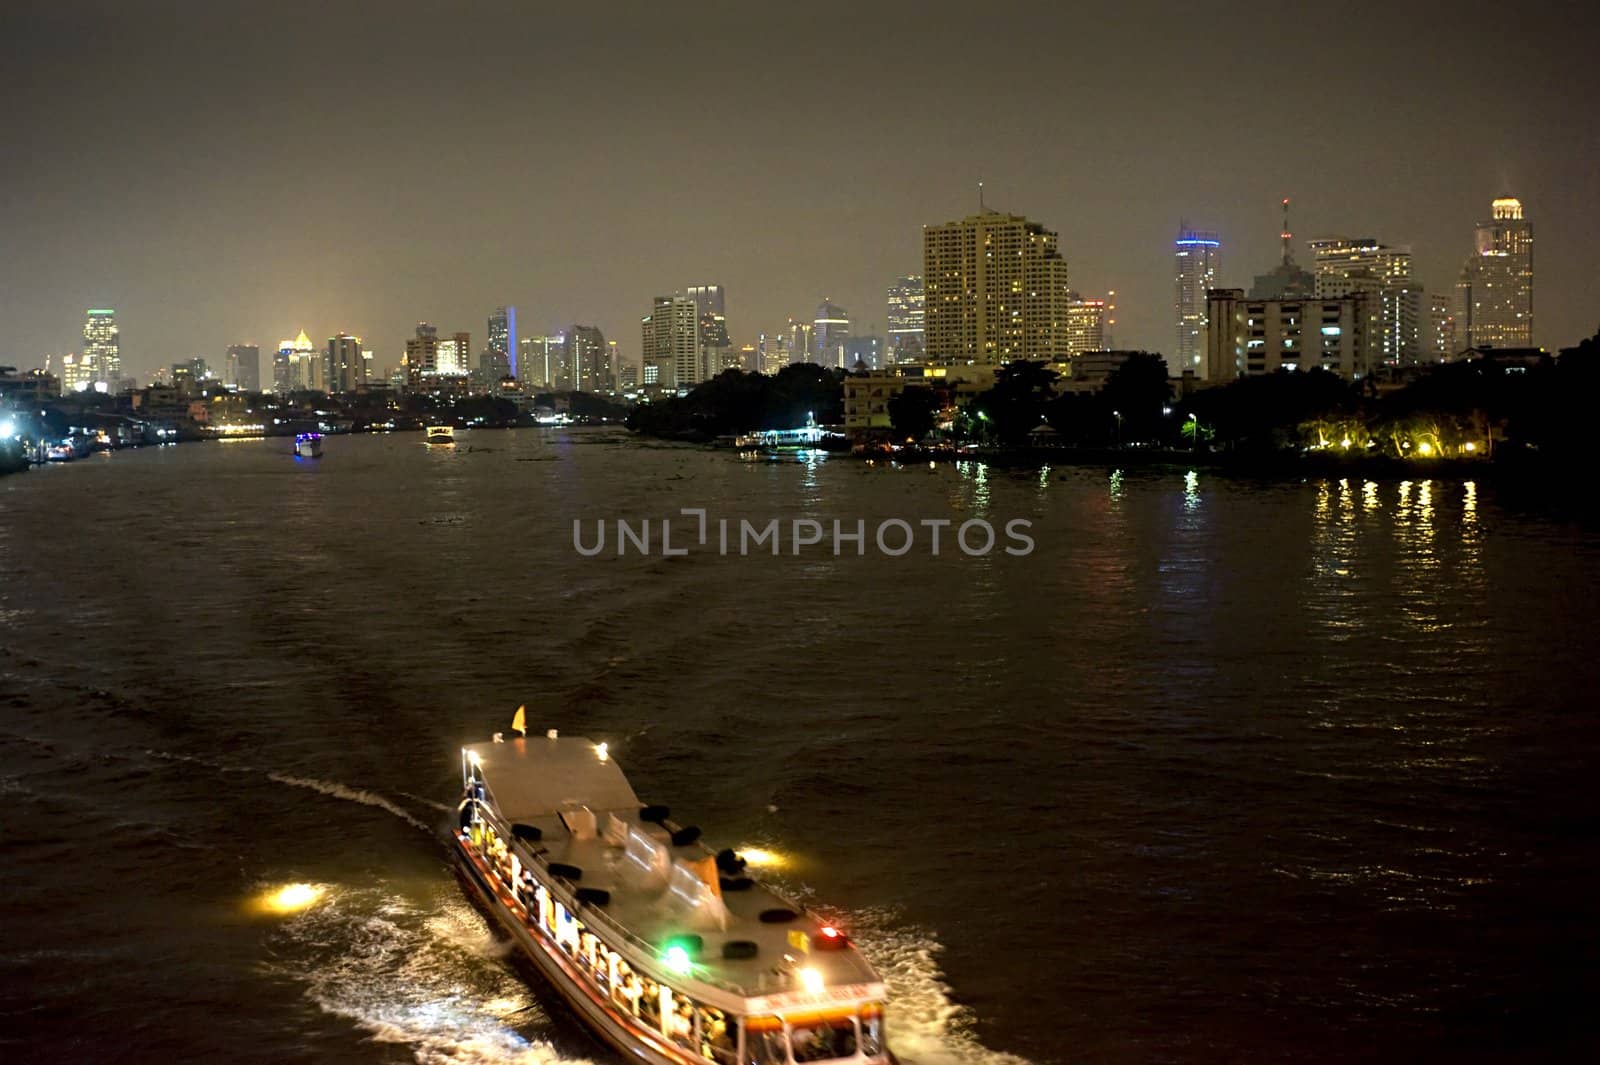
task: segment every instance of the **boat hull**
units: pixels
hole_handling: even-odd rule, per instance
[[[668,1044],[662,1035],[644,1030],[616,1010],[578,977],[570,959],[551,950],[531,932],[513,901],[477,854],[467,848],[459,834],[453,834],[453,848],[458,875],[473,900],[510,938],[521,954],[531,962],[591,1031],[606,1044],[624,1054],[629,1060],[654,1065],[707,1065],[704,1058]]]

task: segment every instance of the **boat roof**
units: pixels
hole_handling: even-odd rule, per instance
[[[538,827],[541,840],[519,845],[547,863],[562,863],[580,868],[579,886],[605,889],[611,900],[598,910],[658,956],[669,940],[685,934],[700,936],[704,947],[695,958],[694,977],[750,999],[751,1011],[787,1012],[883,995],[880,978],[856,949],[812,950],[809,945],[824,938],[824,922],[758,880],[747,890],[719,891],[722,913],[719,928],[705,920],[706,909],[686,909],[669,881],[643,884],[624,847],[608,836],[607,828],[651,839],[671,858],[673,870],[709,860],[716,852],[700,839],[682,846],[671,844],[672,826],[642,820],[639,800],[613,758],[600,756],[599,745],[583,737],[532,737],[466,746],[486,784],[488,804],[506,821]],[[795,987],[793,971],[803,966],[821,974],[824,991],[810,994]],[[721,955],[724,942],[745,941],[756,945],[754,958],[727,959]],[[595,831],[586,831],[580,817],[576,834],[566,817],[582,806],[595,815]],[[782,922],[762,921],[763,911],[795,910],[795,919]],[[596,932],[606,936],[606,927],[591,921]]]

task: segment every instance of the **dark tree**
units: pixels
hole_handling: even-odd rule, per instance
[[[908,387],[891,397],[886,407],[894,432],[898,438],[915,443],[924,439],[933,430],[941,404],[941,399],[934,389],[927,387]]]
[[[1169,403],[1171,392],[1166,363],[1160,355],[1142,351],[1133,353],[1108,376],[1100,395],[1117,424],[1118,435],[1123,442],[1158,440],[1166,427],[1164,409]]]

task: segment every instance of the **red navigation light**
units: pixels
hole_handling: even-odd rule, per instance
[[[820,930],[825,937],[833,938],[839,937],[840,933],[836,928],[829,926],[825,926]]]
[[[820,934],[814,941],[814,948],[820,950],[842,950],[847,948],[849,944],[848,936],[833,926],[821,926]]]

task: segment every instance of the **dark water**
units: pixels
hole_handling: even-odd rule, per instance
[[[1261,484],[1194,475],[887,467],[844,461],[754,463],[696,449],[642,446],[614,434],[469,433],[456,451],[427,450],[415,436],[330,439],[321,463],[293,461],[280,440],[130,452],[0,480],[0,925],[0,1053],[23,1061],[609,1061],[540,990],[523,981],[454,885],[436,830],[455,788],[458,745],[504,727],[520,702],[534,724],[606,739],[642,794],[706,826],[713,842],[765,846],[791,859],[775,876],[836,914],[872,952],[897,994],[890,1041],[917,1062],[1519,1060],[1585,1057],[1596,1050],[1600,625],[1600,537],[1591,526],[1524,511],[1475,484]],[[1032,518],[1039,549],[1028,558],[996,557],[577,557],[571,519],[668,517],[686,505],[731,518]],[[322,886],[323,902],[293,918],[251,909],[260,892],[297,880]]]

